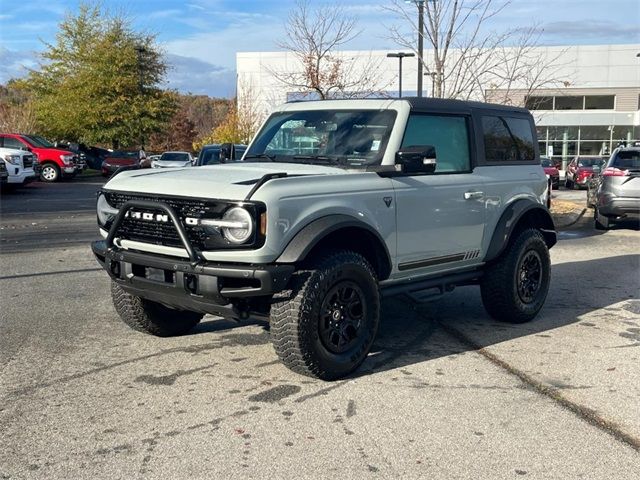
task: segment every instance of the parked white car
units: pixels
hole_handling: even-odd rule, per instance
[[[151,165],[153,169],[154,168],[170,168],[189,167],[194,165],[194,159],[189,152],[179,151],[171,151],[169,152],[164,152],[158,160],[152,161]]]
[[[36,180],[38,176],[34,169],[34,164],[36,163],[36,159],[33,153],[23,150],[0,147],[0,157],[5,163],[8,175],[7,185],[23,185]]]

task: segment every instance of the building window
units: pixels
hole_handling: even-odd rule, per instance
[[[610,135],[611,127],[605,126],[581,126],[580,129],[580,140],[604,140],[609,141]]]
[[[526,108],[530,110],[553,110],[553,106],[554,96],[533,96],[531,97],[527,97],[525,104]]]
[[[555,110],[582,110],[584,107],[584,96],[556,96],[555,99]]]
[[[525,103],[526,108],[530,110],[613,110],[615,107],[615,95],[588,95],[586,96],[535,96],[527,97]],[[640,97],[639,99],[639,109],[640,107]]]
[[[594,95],[590,96],[585,96],[585,109],[589,110],[606,109],[614,110],[615,102],[615,95]]]
[[[578,140],[578,126],[563,126],[559,127],[555,127],[549,127],[548,130],[549,140],[551,141],[556,140],[560,141],[567,140]]]
[[[602,155],[608,154],[609,150],[609,139],[604,141],[581,141],[579,151],[580,155],[589,155],[593,156]]]

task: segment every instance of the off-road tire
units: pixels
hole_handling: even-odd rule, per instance
[[[603,231],[608,230],[611,228],[613,222],[610,218],[600,214],[597,205],[594,209],[594,225],[595,229]]]
[[[61,178],[61,171],[59,167],[55,163],[47,162],[42,165],[42,169],[40,175],[40,181],[51,183],[59,181]]]
[[[364,361],[373,343],[378,329],[380,313],[380,300],[376,274],[367,260],[359,254],[349,251],[333,251],[320,256],[309,264],[308,268],[294,273],[286,290],[275,296],[271,309],[271,319],[270,332],[275,351],[286,366],[297,373],[326,380],[334,380],[350,374]],[[341,353],[337,353],[329,348],[322,333],[327,331],[325,320],[321,319],[321,311],[335,290],[346,284],[355,285],[359,290],[363,310],[356,336],[352,338],[353,346]]]
[[[179,336],[188,333],[202,320],[203,314],[189,311],[175,310],[155,302],[149,301],[127,293],[119,286],[115,282],[111,282],[111,291],[113,303],[116,310],[125,324],[137,331],[161,337]]]
[[[532,320],[543,306],[549,289],[550,281],[550,260],[548,248],[540,231],[536,229],[526,229],[516,235],[498,260],[487,268],[481,280],[480,286],[483,304],[487,312],[496,320],[509,323],[522,323]],[[519,289],[518,277],[520,273],[521,263],[532,250],[540,263],[541,271],[539,285],[530,302],[523,301]]]

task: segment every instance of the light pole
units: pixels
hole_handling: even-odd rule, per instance
[[[413,53],[398,52],[396,53],[388,53],[387,56],[389,58],[399,58],[399,98],[402,98],[402,64],[403,58],[408,57],[413,57],[416,55]]]
[[[424,41],[424,8],[427,0],[405,0],[405,3],[414,3],[418,9],[418,60],[417,83],[417,97],[423,97],[423,71]]]

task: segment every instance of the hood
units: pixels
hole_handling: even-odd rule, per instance
[[[268,173],[285,172],[290,175],[332,175],[349,173],[344,170],[335,167],[284,163],[248,163],[242,163],[169,169],[139,170],[123,172],[112,179],[105,185],[106,189],[132,192],[218,199],[242,200],[261,177]]]
[[[181,161],[161,160],[155,160],[153,164],[158,167],[186,167],[191,166],[190,162],[188,161]]]
[[[45,152],[50,155],[54,155],[57,159],[60,155],[76,155],[74,152],[57,148],[53,148],[33,146],[34,147],[31,147],[34,152],[36,152],[40,151]]]

